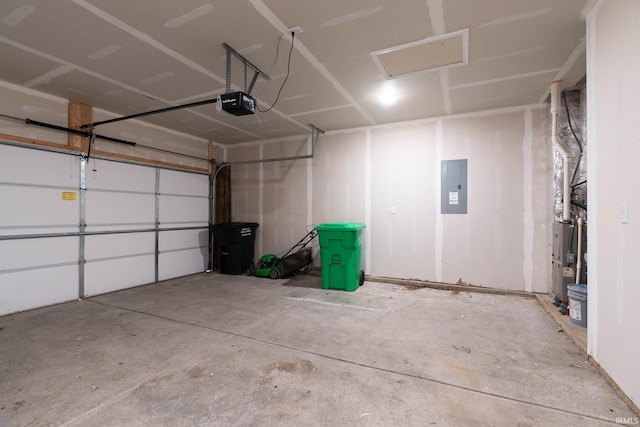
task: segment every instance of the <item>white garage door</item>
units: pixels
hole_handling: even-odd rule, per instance
[[[103,159],[91,159],[87,162],[78,155],[39,150],[0,141],[0,315],[126,288],[204,271],[207,265],[209,210],[209,175]]]

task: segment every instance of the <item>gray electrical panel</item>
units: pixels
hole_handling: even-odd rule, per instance
[[[563,304],[568,303],[567,286],[576,283],[576,268],[579,255],[583,257],[579,284],[587,284],[586,264],[584,260],[584,255],[587,251],[587,244],[586,225],[582,225],[582,255],[578,254],[578,225],[561,223],[553,223],[553,230],[552,255],[552,291],[555,297]]]
[[[441,160],[441,214],[467,214],[467,159],[460,159],[456,160]]]

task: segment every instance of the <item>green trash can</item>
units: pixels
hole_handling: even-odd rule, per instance
[[[355,291],[364,281],[364,272],[360,270],[361,246],[361,236],[366,224],[358,223],[325,223],[317,226],[321,256],[322,289],[336,289],[350,291]]]

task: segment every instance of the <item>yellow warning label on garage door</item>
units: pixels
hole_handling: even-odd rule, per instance
[[[62,200],[68,200],[73,201],[77,200],[77,192],[71,192],[63,191],[62,194]]]

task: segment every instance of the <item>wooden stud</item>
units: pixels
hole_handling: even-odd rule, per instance
[[[140,163],[171,167],[172,168],[203,173],[209,173],[208,169],[162,161],[148,159],[132,156],[107,152],[92,149],[92,155],[107,157],[115,159],[128,160]],[[34,145],[56,148],[70,151],[71,152],[86,152],[86,149],[77,148],[55,143],[0,133],[0,139]]]
[[[92,122],[92,106],[72,101],[70,101],[68,107],[68,127],[73,129],[84,130],[89,130],[87,129],[81,129],[81,125]],[[81,135],[71,134],[68,134],[68,144],[70,148],[87,151],[89,140]]]
[[[209,163],[208,167],[209,173],[210,173],[214,172],[213,167],[212,159],[214,158],[213,145],[213,141],[208,141],[208,156]]]

